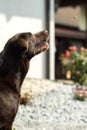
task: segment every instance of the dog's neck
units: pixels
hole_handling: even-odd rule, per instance
[[[0,78],[0,79],[4,84],[7,83],[8,83],[8,86],[11,87],[13,88],[11,89],[13,89],[19,93],[20,93],[21,86],[26,75],[28,71],[29,67],[29,61],[24,57],[23,56],[14,68],[13,66],[13,69],[4,77]]]
[[[15,70],[15,75],[14,76],[16,77],[14,77],[16,89],[19,91],[20,91],[21,86],[28,71],[29,67],[29,62],[30,64],[29,60],[28,60],[24,57],[22,57],[17,65],[14,70]]]

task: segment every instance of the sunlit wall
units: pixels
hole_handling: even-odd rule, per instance
[[[0,50],[4,49],[3,48],[3,47],[8,39],[15,34],[21,32],[30,32],[34,33],[45,29],[45,1],[43,0],[0,0]],[[43,53],[32,59],[30,67],[30,70],[27,76],[30,77],[42,78],[46,76],[45,67],[45,53]]]

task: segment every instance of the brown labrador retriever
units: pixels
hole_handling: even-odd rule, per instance
[[[28,71],[31,58],[40,53],[48,49],[48,42],[47,44],[48,38],[48,32],[46,31],[42,31],[40,32],[35,34],[27,33],[21,33],[17,34],[10,39],[9,39],[0,55],[0,130],[10,130],[12,129],[12,125],[15,117],[18,110],[18,108],[20,101],[20,94],[21,86],[26,75],[26,74]]]

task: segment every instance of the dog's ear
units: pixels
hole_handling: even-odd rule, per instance
[[[19,55],[23,54],[24,52],[25,54],[28,49],[28,42],[27,41],[23,39],[19,39],[19,40],[14,42],[13,45],[14,43],[14,47],[15,51],[19,53]]]
[[[25,54],[28,48],[28,44],[27,41],[26,41],[22,39],[19,40],[14,42],[10,44],[10,43],[6,46],[5,47],[1,54],[0,55],[0,76],[4,76],[8,74],[11,69],[15,67],[15,66],[20,60],[23,54]]]
[[[17,34],[16,35],[9,39],[6,44],[4,48],[4,50],[8,48],[13,46],[13,47],[19,51],[23,52],[21,51],[27,51],[28,49],[28,44],[27,40],[21,37],[18,37],[21,35]]]

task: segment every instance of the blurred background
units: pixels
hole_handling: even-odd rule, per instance
[[[82,46],[86,48],[87,46],[87,0],[35,0],[37,1],[33,0],[32,1],[28,0],[0,0],[0,50],[2,50],[6,42],[9,38],[17,33],[22,32],[30,32],[35,33],[42,30],[48,29],[49,31],[50,39],[49,41],[50,47],[49,51],[43,53],[33,58],[31,61],[30,69],[28,75],[27,73],[27,77],[40,78],[47,78],[52,80],[59,79],[64,79],[65,75],[61,73],[63,68],[60,64],[60,60],[59,59],[60,55],[66,51],[68,47],[72,45],[76,45],[79,49]]]
[[[60,55],[65,53],[67,49],[71,46],[76,46],[79,52],[81,47],[87,48],[87,4],[86,0],[63,0],[55,0],[55,45],[56,49],[55,56],[55,79],[66,79],[66,73],[64,73],[64,69],[62,65],[61,66]]]

